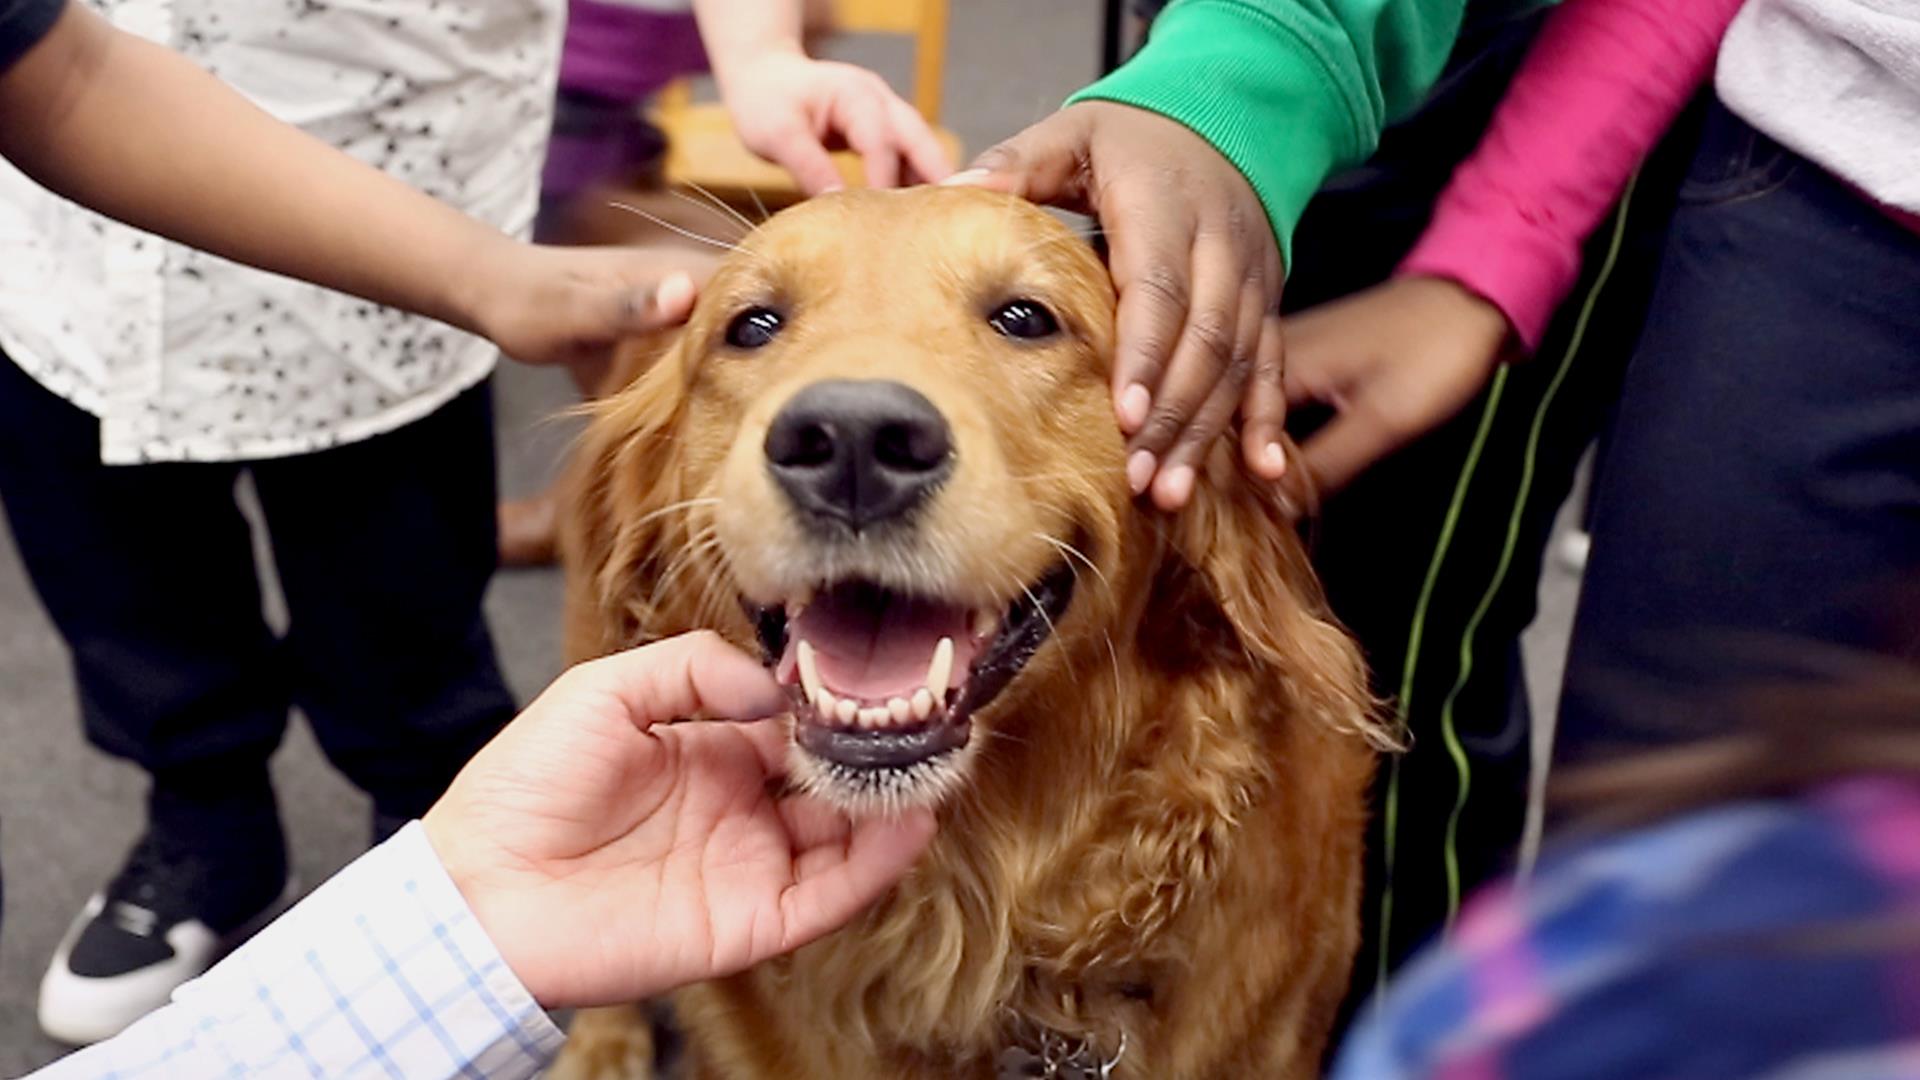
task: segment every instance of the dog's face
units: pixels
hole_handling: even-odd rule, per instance
[[[933,189],[824,199],[773,220],[716,279],[689,328],[689,480],[711,503],[712,538],[730,586],[754,614],[762,643],[796,693],[794,739],[801,778],[842,803],[930,799],[960,780],[990,706],[1008,691],[1070,611],[1077,567],[1105,547],[1125,494],[1118,486],[1121,448],[1107,402],[1105,358],[1114,310],[1105,271],[1078,237],[1025,203],[972,191]]]
[[[1217,645],[1220,654],[1298,668],[1310,689],[1347,654],[1339,632],[1320,620],[1310,571],[1274,497],[1252,491],[1225,440],[1175,527],[1132,509],[1109,388],[1114,300],[1106,270],[1079,236],[1023,200],[972,189],[922,188],[825,196],[780,214],[746,239],[709,282],[679,337],[634,384],[602,405],[579,458],[566,548],[591,629],[576,655],[701,627],[759,647],[793,697],[792,772],[803,785],[846,808],[865,811],[936,801],[966,783],[986,743],[1051,746],[1089,732],[1030,728],[1071,723],[1076,680],[1100,677],[1134,638],[1158,632],[1178,650]],[[1155,612],[1137,636],[1128,628],[1152,594]],[[1054,692],[1047,709],[1020,709],[1042,687]]]
[[[613,515],[615,528],[652,515],[613,572],[631,577],[602,585],[636,594],[632,618],[647,635],[698,627],[735,629],[743,616],[795,700],[793,736],[795,775],[823,796],[857,809],[935,800],[962,781],[997,705],[1011,699],[1026,670],[1083,621],[1074,608],[1077,576],[1109,573],[1128,500],[1107,385],[1114,297],[1104,268],[1079,236],[1023,201],[968,189],[925,188],[902,192],[847,192],[784,211],[747,239],[706,286],[678,343],[604,415],[639,451],[604,479],[611,499],[638,499]]]

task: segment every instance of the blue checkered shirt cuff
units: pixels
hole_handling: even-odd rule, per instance
[[[59,1061],[35,1077],[269,1077],[532,1078],[553,1059],[564,1037],[506,964],[475,918],[415,822],[354,862],[208,973],[176,991],[172,1002],[116,1038]]]

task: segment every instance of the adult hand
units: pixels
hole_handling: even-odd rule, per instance
[[[1399,277],[1359,293],[1297,314],[1289,320],[1289,362],[1285,380],[1288,403],[1318,402],[1335,408],[1337,415],[1302,445],[1302,463],[1321,489],[1337,490],[1374,462],[1455,415],[1485,385],[1500,360],[1511,333],[1507,318],[1496,306],[1453,281],[1434,277]]]
[[[706,279],[717,259],[685,251],[531,246],[499,238],[485,253],[473,259],[471,282],[461,291],[459,324],[492,340],[510,357],[531,364],[583,364],[600,360],[620,341],[684,321],[691,308],[698,282]]]
[[[809,196],[842,187],[842,178],[829,153],[830,145],[844,145],[861,155],[867,185],[882,188],[942,180],[952,172],[953,164],[919,111],[895,94],[880,76],[854,65],[812,59],[795,50],[770,52],[719,73],[725,103],[744,144],[755,153],[787,169]]]
[[[854,821],[818,802],[773,793],[788,747],[783,721],[739,722],[785,710],[786,699],[765,669],[712,634],[699,632],[578,666],[564,674],[465,768],[423,820],[429,840],[503,957],[536,999],[549,1008],[633,1001],[690,982],[736,972],[831,932],[880,896],[922,852],[935,830],[930,812]]]
[[[1239,412],[1243,454],[1257,475],[1277,480],[1287,468],[1281,438],[1286,406],[1282,385],[1285,351],[1278,312],[1285,271],[1265,208],[1239,170],[1198,134],[1157,113],[1109,102],[1082,102],[1068,107],[982,154],[955,182],[979,184],[1095,216],[1105,229],[1119,302],[1113,392],[1121,427],[1130,436],[1127,475],[1135,494],[1151,491],[1155,504],[1169,511],[1186,505],[1207,450]]]

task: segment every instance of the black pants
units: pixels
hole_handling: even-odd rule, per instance
[[[98,422],[0,358],[0,496],[31,580],[69,648],[87,737],[98,748],[142,766],[155,779],[151,810],[173,832],[219,844],[237,830],[277,831],[266,767],[294,706],[304,712],[328,758],[389,815],[422,813],[472,753],[511,717],[515,706],[500,674],[480,603],[495,563],[495,493],[490,391],[483,382],[419,421],[370,440],[304,455],[249,463],[100,464]],[[234,499],[242,470],[253,475],[289,613],[288,631],[277,638],[265,622],[249,528]]]
[[[1912,608],[1920,572],[1920,239],[1817,166],[1764,137],[1715,103],[1667,235],[1646,332],[1631,361],[1595,488],[1592,554],[1575,623],[1555,751],[1572,763],[1707,734],[1724,696],[1780,679],[1827,676],[1849,649],[1920,658],[1920,619]]]
[[[1369,842],[1363,942],[1348,1008],[1356,1007],[1392,969],[1451,922],[1465,894],[1509,866],[1525,821],[1531,742],[1517,638],[1534,616],[1539,572],[1553,517],[1570,488],[1578,459],[1604,420],[1638,333],[1674,191],[1690,144],[1691,123],[1682,123],[1643,169],[1630,193],[1589,243],[1582,277],[1531,359],[1506,369],[1454,419],[1373,468],[1327,502],[1310,539],[1332,606],[1365,648],[1378,694],[1394,703],[1412,738],[1411,749],[1385,762],[1377,781]],[[1378,154],[1362,168],[1333,179],[1310,205],[1297,233],[1285,301],[1293,311],[1382,282],[1417,239],[1456,164],[1472,150],[1538,28],[1536,17],[1483,24],[1464,36],[1439,87],[1418,114],[1386,131]],[[1315,418],[1303,410],[1291,423],[1297,437],[1309,435]]]

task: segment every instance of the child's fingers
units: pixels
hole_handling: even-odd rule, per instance
[[[1032,201],[1074,210],[1088,210],[1088,170],[1083,167],[1087,160],[1091,126],[1085,109],[1068,107],[978,155],[967,170],[948,178],[949,182],[982,186],[1019,195]]]
[[[897,98],[892,98],[889,111],[898,146],[913,175],[923,182],[934,183],[944,180],[953,173],[954,165],[946,150],[922,117],[911,105]]]
[[[1237,295],[1233,336],[1226,363],[1212,367],[1213,383],[1205,397],[1190,411],[1170,448],[1161,456],[1162,464],[1152,488],[1155,505],[1170,512],[1185,507],[1197,476],[1213,446],[1241,406],[1262,329],[1263,293],[1258,277],[1242,280]],[[1177,360],[1165,383],[1170,398],[1182,374]],[[1196,291],[1196,306],[1204,294]],[[1209,355],[1205,360],[1210,363],[1218,358]]]
[[[1191,216],[1168,208],[1178,203],[1160,194],[1117,183],[1106,189],[1099,215],[1107,230],[1110,269],[1118,295],[1115,356],[1112,385],[1123,431],[1136,436],[1150,420],[1150,407],[1158,403],[1160,384],[1188,317],[1191,288],[1193,225]]]
[[[834,115],[837,127],[848,146],[861,157],[866,183],[871,187],[884,189],[899,186],[899,163],[888,121],[887,112],[880,99],[870,94],[848,94],[839,99]]]
[[[1280,316],[1263,312],[1254,370],[1242,407],[1242,450],[1248,465],[1256,475],[1269,480],[1278,480],[1286,473],[1287,461],[1282,438],[1288,403],[1284,382],[1287,348]]]
[[[1300,464],[1322,493],[1331,493],[1344,487],[1360,472],[1392,450],[1395,441],[1383,427],[1351,412],[1344,412],[1337,415],[1303,444],[1300,450]]]
[[[782,132],[763,149],[755,149],[758,153],[788,170],[805,193],[816,195],[843,187],[843,180],[829,153],[819,139],[802,127],[796,125]]]
[[[1234,409],[1230,407],[1221,418],[1216,407],[1207,417],[1218,422],[1211,432],[1190,430],[1192,423],[1223,381],[1230,384],[1236,407],[1239,392],[1251,370],[1252,356],[1242,354],[1241,296],[1246,274],[1230,239],[1203,233],[1195,242],[1190,256],[1193,284],[1178,339],[1158,386],[1143,379],[1135,379],[1152,393],[1152,405],[1146,422],[1129,442],[1130,460],[1146,454],[1163,463],[1177,443],[1184,441],[1183,461],[1189,465],[1198,458],[1194,445],[1198,439],[1220,433]],[[1243,344],[1250,350],[1254,342],[1250,339]]]

